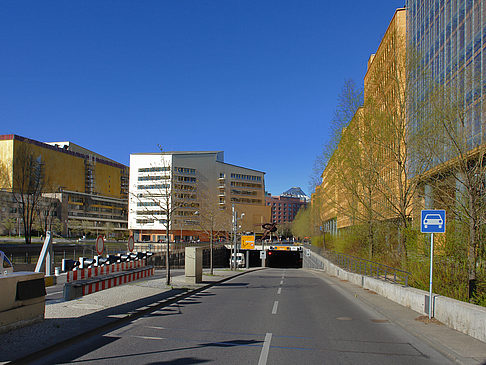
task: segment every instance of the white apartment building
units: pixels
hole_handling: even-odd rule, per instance
[[[130,154],[129,203],[128,228],[133,233],[135,240],[157,242],[166,240],[166,231],[167,221],[165,212],[169,207],[172,214],[170,232],[171,240],[176,241],[198,239],[205,240],[207,236],[201,226],[200,208],[209,201],[219,210],[226,211],[230,227],[232,203],[241,218],[238,224],[241,230],[247,232],[262,232],[261,224],[270,221],[270,209],[265,206],[265,195],[264,172],[225,163],[223,151],[203,151],[201,152],[171,152]]]

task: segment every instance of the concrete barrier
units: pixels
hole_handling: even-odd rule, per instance
[[[43,273],[25,272],[15,272],[4,276],[0,276],[0,332],[5,332],[15,328],[20,327],[43,320],[45,312],[45,282]]]
[[[309,256],[304,255],[303,267],[322,270],[329,274],[342,280],[346,280],[354,284],[373,291],[382,296],[424,315],[427,314],[428,308],[425,303],[428,299],[429,293],[425,291],[358,274],[345,271],[325,258],[311,251]],[[486,308],[439,295],[433,295],[433,314],[435,318],[446,325],[481,341],[486,342]]]
[[[144,267],[146,266],[146,259],[141,260],[124,262],[111,264],[112,265],[97,266],[90,268],[80,269],[69,271],[67,273],[67,282],[71,282],[79,280],[82,280],[94,277],[107,275],[113,273],[120,272],[132,269]]]
[[[144,267],[137,268],[127,271],[113,273],[109,275],[92,277],[87,279],[67,283],[64,285],[63,294],[65,300],[72,300],[82,296],[124,284],[150,276],[154,275],[154,268],[151,266],[142,266]]]
[[[203,249],[196,247],[185,247],[185,272],[186,282],[192,284],[202,283],[202,261]]]

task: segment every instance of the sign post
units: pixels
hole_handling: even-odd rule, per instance
[[[102,235],[100,235],[97,237],[96,244],[96,250],[98,254],[98,255],[102,255],[104,250],[104,240]]]
[[[433,298],[432,294],[433,282],[433,260],[434,238],[434,233],[445,233],[446,215],[445,210],[421,210],[421,233],[431,233],[430,246],[430,268],[429,291],[428,316],[430,320],[432,317],[432,306]]]
[[[128,244],[127,245],[128,251],[133,252],[134,248],[134,240],[133,236],[129,236],[128,240]]]

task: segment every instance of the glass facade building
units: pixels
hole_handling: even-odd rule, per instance
[[[429,76],[433,81],[449,87],[460,95],[463,100],[466,112],[467,138],[468,149],[486,143],[486,113],[485,109],[486,87],[486,0],[407,0],[407,35],[409,47],[415,49],[420,57],[421,66],[427,70]],[[427,94],[429,85],[425,80],[413,83],[417,99],[410,107],[410,115],[416,115],[414,108],[418,108],[419,103]],[[411,127],[416,126],[421,120],[414,120]]]

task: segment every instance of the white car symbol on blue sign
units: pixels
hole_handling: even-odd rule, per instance
[[[421,233],[445,233],[445,210],[421,210]]]

